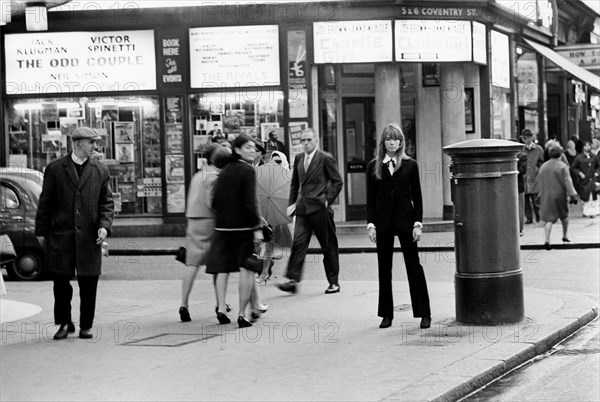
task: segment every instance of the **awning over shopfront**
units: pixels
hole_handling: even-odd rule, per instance
[[[540,54],[563,69],[600,92],[600,77],[571,62],[551,49],[547,47],[526,39],[523,40]]]

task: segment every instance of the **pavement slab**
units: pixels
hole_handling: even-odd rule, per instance
[[[84,340],[72,336],[63,341],[53,341],[52,300],[49,283],[12,283],[10,297],[41,306],[37,315],[2,323],[0,396],[2,400],[269,400],[349,400],[354,401],[377,400],[456,400],[547,349],[597,315],[597,302],[588,297],[570,292],[555,292],[530,288],[524,289],[526,318],[521,323],[495,326],[464,325],[455,321],[453,283],[432,281],[429,286],[433,314],[431,329],[423,330],[418,327],[419,320],[411,316],[409,292],[400,290],[395,291],[396,316],[392,328],[381,330],[376,312],[378,285],[376,281],[344,282],[341,294],[325,295],[322,281],[304,281],[297,295],[286,295],[271,285],[259,287],[269,310],[252,328],[238,329],[235,324],[218,325],[214,312],[214,299],[211,280],[196,280],[190,323],[181,323],[177,313],[180,285],[178,280],[100,281],[94,340]],[[237,279],[235,275],[230,281],[228,299],[234,301],[237,293]],[[11,306],[10,299],[2,297],[2,311]],[[78,297],[73,301],[73,310],[78,311]],[[228,315],[233,319],[238,314],[234,311]]]

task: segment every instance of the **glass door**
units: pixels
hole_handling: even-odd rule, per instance
[[[375,99],[371,97],[349,97],[343,99],[343,123],[345,150],[345,180],[346,202],[346,221],[366,220],[366,165],[373,158],[376,141],[376,132],[374,118],[374,107]]]

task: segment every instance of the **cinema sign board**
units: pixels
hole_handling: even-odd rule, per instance
[[[152,30],[134,31],[70,32],[47,32],[16,34],[6,34],[5,39],[6,69],[6,94],[59,93],[119,91],[156,90],[156,77],[154,35]]]
[[[433,62],[449,62],[472,61],[473,46],[473,39],[470,21],[456,20],[427,20],[407,19],[395,21],[395,55],[396,61]]]

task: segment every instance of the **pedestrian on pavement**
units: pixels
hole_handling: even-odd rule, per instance
[[[228,148],[215,144],[210,144],[206,152],[208,162],[191,178],[188,194],[186,208],[187,227],[186,246],[186,269],[182,281],[182,299],[179,313],[182,323],[191,321],[188,307],[190,294],[196,277],[201,265],[206,265],[207,257],[214,231],[214,211],[212,207],[212,194],[214,182],[219,172],[229,161],[231,153]],[[220,275],[229,275],[227,272],[213,275],[213,281],[216,287],[217,279]],[[219,308],[217,299],[217,314]],[[225,306],[228,312],[230,310]]]
[[[591,153],[591,141],[584,141],[582,152],[577,155],[574,160],[572,166],[573,173],[577,175],[578,181],[576,188],[579,195],[583,203],[583,216],[592,218],[600,214],[600,204],[596,190],[596,182],[600,180],[600,164],[597,157]]]
[[[519,230],[520,236],[523,236],[524,222],[525,218],[524,213],[525,198],[524,191],[525,187],[524,182],[524,176],[526,172],[527,168],[527,153],[523,150],[517,154],[517,169],[518,173],[517,177],[518,189],[518,196],[519,218]]]
[[[537,202],[539,191],[537,181],[537,176],[539,168],[544,162],[543,156],[544,152],[542,148],[533,141],[533,133],[528,129],[524,129],[521,134],[521,139],[525,145],[525,151],[527,155],[527,167],[524,179],[525,191],[525,204],[524,211],[526,218],[526,224],[532,224],[534,216],[537,221],[540,222],[539,209],[539,205]]]
[[[265,162],[263,159],[263,155],[266,153],[263,142],[259,139],[257,138],[253,138],[254,144],[255,142],[256,155],[254,161],[252,161],[252,166],[257,167],[261,166],[265,164]]]
[[[404,258],[410,290],[413,316],[421,318],[420,328],[429,328],[431,323],[431,313],[426,279],[418,255],[417,242],[421,239],[423,208],[418,166],[415,160],[405,154],[405,138],[399,124],[391,123],[384,128],[378,142],[376,156],[367,166],[367,227],[369,239],[376,244],[379,276],[379,293],[378,316],[383,318],[379,328],[389,328],[394,318],[392,284],[392,273],[394,237],[398,236]]]
[[[272,161],[280,165],[285,169],[289,170],[289,164],[288,160],[286,156],[283,152],[277,151],[273,151],[271,155],[271,161]]]
[[[206,273],[213,274],[240,272],[239,287],[239,310],[237,323],[240,328],[252,326],[251,322],[246,318],[246,310],[249,303],[262,314],[266,311],[266,307],[260,301],[257,284],[254,278],[255,272],[243,266],[245,260],[253,254],[256,243],[263,240],[263,234],[261,228],[262,222],[257,203],[256,186],[256,172],[253,166],[253,162],[256,156],[256,144],[252,138],[244,134],[239,134],[233,142],[233,149],[232,160],[220,173],[214,185],[212,205],[215,210],[215,236],[212,243]],[[220,281],[217,276],[216,289],[218,302],[217,318],[222,325],[231,322],[225,314],[225,297],[227,286],[227,279]]]
[[[560,218],[563,230],[562,240],[566,243],[571,241],[568,237],[568,229],[569,197],[576,197],[577,193],[573,185],[568,166],[560,158],[564,156],[561,145],[556,145],[549,148],[548,152],[550,159],[541,166],[538,175],[540,194],[540,217],[544,223],[545,243],[545,250],[551,250],[550,237],[553,224]]]
[[[295,157],[290,188],[288,215],[295,215],[294,237],[286,274],[288,281],[278,285],[279,289],[286,292],[295,293],[301,278],[304,263],[313,231],[320,245],[324,258],[323,262],[329,286],[325,291],[326,294],[338,293],[340,289],[339,282],[339,248],[331,205],[340,193],[343,183],[335,161],[331,154],[319,150],[317,146],[318,136],[312,128],[307,128],[301,134],[301,142],[304,151]]]
[[[80,303],[80,328],[79,337],[85,339],[94,338],[91,330],[94,319],[98,280],[101,273],[102,243],[110,235],[114,213],[114,206],[108,169],[103,163],[92,157],[97,141],[101,139],[95,130],[88,127],[78,127],[72,134],[73,151],[69,155],[51,162],[45,169],[44,180],[37,211],[35,232],[42,245],[46,247],[47,268],[53,279],[54,309],[55,324],[61,326],[54,336],[56,340],[67,338],[68,334],[76,331],[71,318],[71,303],[73,291],[70,281],[75,274],[79,285]]]

